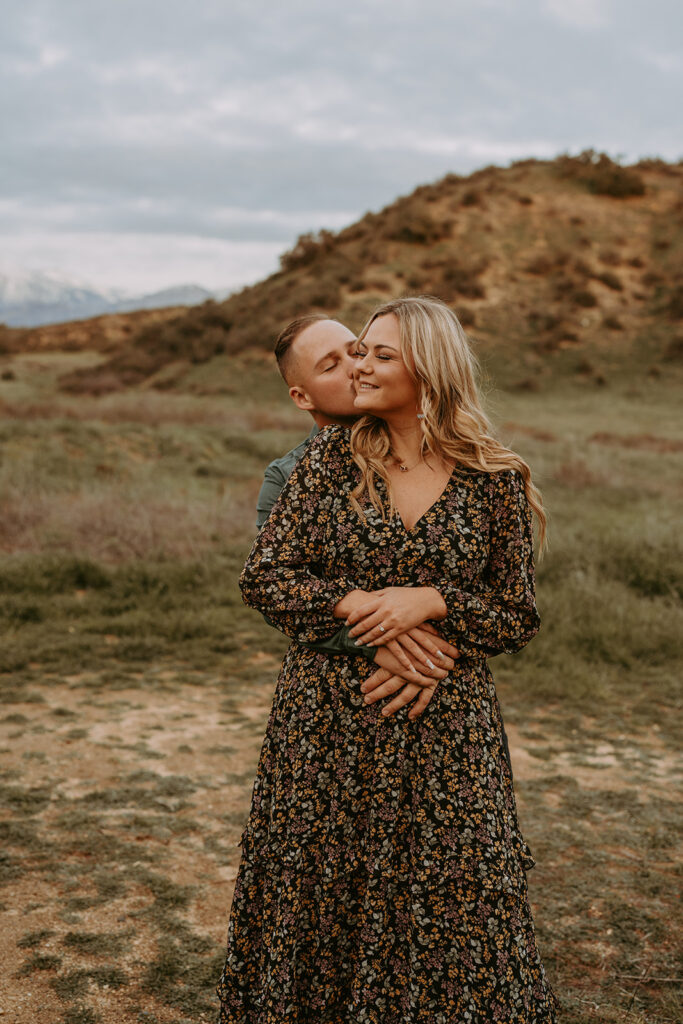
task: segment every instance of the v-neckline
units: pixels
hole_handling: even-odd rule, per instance
[[[418,526],[433,510],[442,500],[448,491],[456,471],[455,466],[449,476],[441,493],[435,500],[416,520],[412,527],[407,527],[397,506],[394,506],[395,514],[403,529],[407,536],[412,534]],[[385,491],[387,490],[386,483],[382,481]]]

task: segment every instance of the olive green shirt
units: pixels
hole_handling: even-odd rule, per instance
[[[264,525],[297,463],[304,453],[309,443],[320,430],[315,423],[310,433],[301,443],[281,457],[272,461],[265,470],[263,482],[257,500],[257,519],[256,523],[258,530]],[[367,646],[357,647],[353,638],[349,638],[349,626],[342,626],[339,630],[326,640],[303,645],[320,652],[334,654],[345,654],[362,655],[374,662],[377,647]]]

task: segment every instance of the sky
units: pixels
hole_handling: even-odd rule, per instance
[[[528,157],[546,158],[591,147],[630,161],[643,156],[683,158],[683,5],[673,0],[291,0],[3,0],[0,45],[0,264],[5,270],[48,269],[100,287],[139,293],[186,282],[225,291],[267,275],[301,232],[339,228],[440,176]]]

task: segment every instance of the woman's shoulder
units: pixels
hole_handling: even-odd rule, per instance
[[[350,429],[339,425],[330,425],[322,428],[309,443],[306,450],[306,455],[310,462],[320,466],[329,466],[335,468],[339,465],[348,463],[351,459],[350,436]]]

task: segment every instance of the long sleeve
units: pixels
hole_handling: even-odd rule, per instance
[[[255,541],[240,578],[240,585],[244,603],[261,611],[270,622],[292,639],[308,644],[327,639],[339,630],[340,622],[333,617],[333,608],[355,585],[346,577],[323,577],[321,569],[332,506],[338,486],[327,464],[328,444],[340,428],[328,428],[311,441],[289,478],[268,520]]]
[[[524,489],[522,477],[514,469],[491,475],[489,483],[490,523],[489,556],[479,581],[470,593],[447,580],[434,584],[443,597],[447,607],[447,617],[434,623],[444,638],[457,646],[460,642],[465,654],[470,644],[483,655],[517,652],[529,642],[539,629],[540,621],[535,602],[535,580],[531,515]]]
[[[281,492],[287,481],[287,477],[277,460],[267,466],[257,500],[257,518],[256,523],[257,529],[261,529],[268,517]]]

